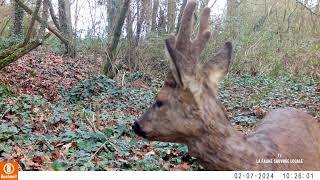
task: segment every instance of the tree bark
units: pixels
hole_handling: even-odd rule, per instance
[[[151,28],[151,32],[156,32],[157,30],[157,18],[159,6],[159,0],[153,0],[152,16],[151,20],[152,18]]]
[[[169,33],[173,32],[175,27],[176,13],[176,1],[174,0],[168,0],[167,8],[168,26],[168,33]]]
[[[0,36],[2,36],[5,31],[5,30],[8,25],[10,21],[10,18],[6,18],[8,19],[5,19],[3,24],[5,24],[1,27],[0,32]]]
[[[14,23],[13,21],[12,31],[12,35],[22,36],[23,32],[23,26],[24,12],[22,8],[18,5],[19,4],[15,2],[17,1],[12,0],[13,8],[14,6],[13,15],[13,19]]]
[[[42,18],[43,22],[41,24],[38,34],[38,38],[40,42],[42,42],[45,34],[45,30],[47,27],[45,22],[47,22],[49,17],[49,5],[50,1],[48,0],[44,0],[43,3],[43,7]]]
[[[227,15],[228,23],[227,28],[230,33],[229,37],[230,36],[233,40],[234,39],[236,38],[238,33],[236,29],[235,20],[234,18],[236,17],[237,9],[237,1],[235,0],[227,0]]]
[[[45,22],[38,16],[36,16],[36,20],[41,23],[45,23],[45,24],[47,27],[47,29],[60,39],[62,43],[69,43],[69,41],[63,37],[60,33],[50,26]],[[32,15],[33,13],[33,11],[23,3],[22,2],[21,0],[15,0],[19,5],[21,7],[29,14]]]
[[[138,0],[137,3],[138,10],[137,14],[137,18],[136,33],[135,45],[138,46],[141,34],[142,28],[143,23],[145,18],[144,13],[145,9],[144,8],[144,2],[142,2],[146,0]]]
[[[21,57],[34,49],[40,45],[42,44],[37,40],[36,40],[18,49],[17,49],[4,59],[0,59],[0,70],[2,69],[11,63],[15,61]]]
[[[158,25],[160,33],[165,33],[166,31],[166,20],[164,12],[165,11],[160,8],[160,14],[159,21],[159,25]]]
[[[103,69],[104,75],[105,73],[108,77],[113,78],[117,72],[117,70],[113,65],[116,57],[115,56],[116,51],[120,38],[122,32],[122,28],[126,17],[126,14],[129,8],[130,4],[130,0],[125,0],[121,9],[119,17],[116,22],[114,33],[112,40],[107,50],[107,61],[104,66]]]
[[[201,3],[200,8],[202,9],[208,5],[209,1],[210,0],[201,0]]]
[[[61,31],[61,30],[58,20],[57,16],[55,14],[52,4],[50,0],[48,0],[47,3],[48,3],[50,15],[52,19],[54,24],[59,31]]]
[[[12,51],[8,56],[4,58],[0,58],[0,70],[2,69],[11,63],[14,62],[21,57],[28,53],[42,44],[39,40],[35,40],[35,41],[29,43],[19,48]],[[45,39],[49,37],[50,35],[51,34],[47,34],[45,37]]]
[[[132,52],[134,51],[133,40],[133,26],[132,28],[133,24],[133,20],[131,8],[129,7],[127,15],[126,24],[127,40],[128,45],[127,50],[126,58],[124,59],[128,59],[127,60],[126,64],[127,63],[130,69],[131,69],[132,66],[131,63]]]
[[[114,19],[116,16],[116,9],[114,0],[107,0],[107,17],[108,15],[107,19],[108,23],[107,30],[109,39],[110,38],[112,37],[112,33],[114,28]]]
[[[178,33],[181,22],[182,14],[187,2],[187,0],[183,0],[180,11],[178,17],[178,22],[176,28],[176,35]]]
[[[70,43],[63,44],[65,45],[65,54],[67,54],[71,57],[75,57],[75,50],[73,45],[72,44],[72,28],[71,23],[70,8],[70,4],[69,0],[58,0],[59,12],[59,24],[62,32],[65,38],[68,39],[68,40]]]
[[[132,29],[133,22],[132,13],[130,8],[129,6],[128,10],[126,22],[126,29],[128,40],[131,40],[133,37],[133,27]]]
[[[5,58],[11,54],[16,50],[22,47],[23,47],[23,43],[19,43],[19,44],[14,45],[0,52],[0,59],[4,59]]]
[[[23,45],[24,44],[25,45],[30,41],[32,34],[32,33],[34,29],[34,25],[36,20],[36,15],[37,17],[41,4],[42,0],[37,0],[36,2],[36,6],[31,18],[30,24],[26,35],[24,41]]]
[[[145,15],[144,19],[145,23],[144,24],[146,34],[149,34],[151,30],[151,26],[152,22],[151,20],[152,14],[152,0],[145,0],[143,1],[144,5],[143,4],[144,8],[144,17]]]

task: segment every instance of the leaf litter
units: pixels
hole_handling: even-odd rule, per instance
[[[45,53],[36,51],[29,54],[7,67],[0,74],[1,89],[0,106],[0,161],[15,161],[19,162],[21,170],[177,170],[200,170],[204,169],[188,153],[187,146],[173,143],[151,142],[145,141],[135,135],[131,130],[131,125],[145,110],[151,104],[156,93],[162,84],[162,80],[149,78],[143,72],[127,72],[125,78],[121,78],[121,82],[112,80],[98,74],[100,65],[85,58],[75,60],[49,53]],[[275,78],[263,75],[253,77],[249,76],[234,76],[230,75],[221,83],[219,98],[226,107],[226,113],[236,129],[244,134],[248,134],[270,109],[282,107],[296,107],[308,112],[319,120],[320,114],[320,82],[304,77],[291,77],[286,75]]]

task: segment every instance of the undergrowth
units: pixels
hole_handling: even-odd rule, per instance
[[[151,80],[148,84],[148,89],[128,87],[118,87],[114,81],[103,76],[98,75],[78,83],[70,89],[61,88],[59,92],[62,98],[57,102],[51,102],[36,96],[22,96],[16,97],[9,93],[0,97],[0,161],[18,161],[23,170],[176,170],[198,170],[203,168],[188,154],[187,146],[171,143],[147,142],[136,136],[131,129],[132,124],[145,110],[153,101],[155,94],[161,86],[162,82],[158,80]],[[229,76],[221,84],[219,98],[226,107],[228,115],[235,128],[242,132],[247,133],[261,118],[256,111],[267,111],[274,108],[285,107],[294,107],[301,108],[318,118],[320,117],[320,90],[319,83],[308,78],[294,78],[286,76],[274,78],[267,76]],[[134,73],[127,77],[128,83],[145,77],[143,73]],[[8,92],[1,85],[0,92]]]

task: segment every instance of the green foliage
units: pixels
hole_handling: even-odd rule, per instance
[[[66,170],[169,170],[184,165],[190,170],[199,170],[203,169],[199,164],[195,163],[193,158],[189,157],[187,146],[178,144],[142,141],[131,131],[131,125],[152,102],[155,93],[162,83],[151,79],[150,90],[115,86],[115,82],[103,76],[94,76],[89,79],[80,82],[70,89],[60,88],[61,101],[50,102],[34,96],[14,97],[4,97],[0,99],[0,140],[0,155],[9,160],[18,160],[22,157],[14,157],[16,151],[23,153],[22,166],[24,170],[46,170],[50,169],[59,171]],[[257,105],[269,109],[286,106],[305,108],[314,115],[319,116],[317,108],[320,101],[319,96],[316,96],[316,82],[305,78],[295,78],[287,76],[273,78],[269,76],[229,76],[221,84],[219,97],[228,110],[228,114],[232,113],[232,123],[247,127],[253,126],[259,119],[252,113]],[[128,82],[146,78],[142,72],[136,72],[127,77]],[[101,127],[95,126],[97,117],[101,122]]]
[[[0,98],[3,97],[5,97],[13,95],[13,93],[8,86],[1,84],[0,85]]]
[[[228,109],[232,110],[231,120],[236,124],[247,126],[251,126],[257,123],[259,120],[254,113],[256,107],[260,107],[265,110],[269,109],[273,109],[281,107],[293,107],[305,109],[315,116],[319,116],[319,96],[317,96],[317,82],[309,78],[299,77],[295,77],[287,75],[274,77],[269,75],[262,75],[253,77],[244,75],[245,76],[229,76],[222,82],[219,94],[219,98]]]
[[[4,50],[10,47],[19,43],[20,41],[21,43],[21,37],[15,36],[8,37],[0,36],[0,53],[3,49]]]
[[[105,104],[105,108],[113,110],[122,110],[126,109],[131,105],[137,108],[142,109],[152,103],[154,94],[151,90],[135,89],[128,88],[124,87],[117,87],[114,81],[109,79],[105,75],[100,75],[91,78],[82,82],[78,84],[71,90],[61,89],[61,94],[64,100],[69,103],[75,103],[81,101],[85,101],[96,100],[101,101],[106,98],[111,98],[107,104]],[[138,78],[142,75],[133,75],[137,77],[128,77],[131,78]]]
[[[126,77],[127,82],[132,82],[136,80],[142,79],[146,76],[144,72],[140,71],[138,71],[136,72],[130,73],[128,77]]]
[[[107,45],[107,39],[103,39],[98,37],[91,36],[87,36],[83,39],[79,38],[80,39],[77,39],[78,46],[77,49],[78,51],[86,53],[97,53],[102,52],[103,49],[106,49]]]
[[[42,163],[46,164],[40,167],[44,169],[50,168],[57,171],[66,170],[106,170],[107,167],[113,170],[164,170],[164,160],[162,160],[166,154],[165,150],[172,146],[176,148],[178,146],[168,144],[166,149],[157,148],[144,141],[138,140],[136,136],[131,129],[132,122],[136,119],[139,114],[130,114],[132,111],[142,111],[152,103],[154,94],[151,90],[147,90],[128,88],[120,88],[116,86],[112,80],[108,79],[104,76],[96,76],[75,85],[72,89],[61,89],[62,100],[53,104],[44,100],[31,96],[3,98],[0,102],[0,112],[6,112],[0,120],[0,139],[6,142],[6,146],[0,143],[0,151],[4,157],[11,157],[14,152],[19,149],[13,145],[17,143],[22,149],[18,150],[26,154],[28,158],[24,158],[21,162],[25,170],[34,170],[38,167],[28,163],[34,159],[40,158]],[[100,110],[99,117],[104,125],[102,129],[98,131],[93,129],[87,122],[91,120],[94,125],[93,117],[97,112],[98,107],[94,106],[93,101],[99,102]],[[129,77],[134,80],[144,77],[140,72]],[[180,162],[178,155],[173,162],[172,167]],[[155,154],[146,155],[140,151],[151,152],[155,152]],[[186,153],[185,146],[181,152]],[[154,84],[152,87],[159,86]],[[11,105],[7,104],[11,101]],[[9,117],[10,121],[6,121]]]
[[[134,60],[138,65],[139,69],[152,77],[161,78],[163,79],[168,68],[168,62],[165,56],[164,45],[165,40],[167,37],[167,35],[149,35],[138,47],[134,48],[136,49]]]
[[[115,86],[115,82],[112,80],[107,78],[106,76],[101,75],[99,76],[91,77],[91,78],[79,83],[76,85],[70,90],[66,90],[62,87],[60,91],[60,93],[67,102],[68,100],[71,104],[78,101],[82,101],[86,99],[90,98],[94,96],[99,96],[104,93],[109,94],[115,95],[119,92],[117,90],[121,89],[116,87]]]
[[[50,38],[44,42],[48,50],[54,53],[63,54],[65,52],[65,48],[63,44],[61,42],[57,37],[53,37],[51,38]]]
[[[17,135],[19,131],[18,130],[16,127],[7,125],[8,124],[0,124],[0,140],[3,141],[8,139],[14,136],[15,135]]]

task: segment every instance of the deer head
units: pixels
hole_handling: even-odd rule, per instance
[[[223,113],[221,106],[216,99],[218,82],[226,75],[231,60],[232,52],[232,44],[228,41],[221,50],[212,56],[210,61],[202,65],[197,63],[201,53],[205,47],[210,37],[209,22],[210,9],[208,7],[204,8],[203,12],[200,19],[200,27],[195,39],[191,40],[193,29],[193,16],[196,5],[195,0],[189,0],[184,10],[180,28],[177,36],[171,35],[165,42],[166,50],[170,65],[170,71],[163,87],[156,96],[156,101],[132,127],[136,134],[149,140],[153,140],[171,142],[186,143],[191,139],[199,136],[206,131],[207,128],[211,126],[213,122],[219,120],[213,118],[220,118]],[[206,108],[216,109],[208,114]]]

